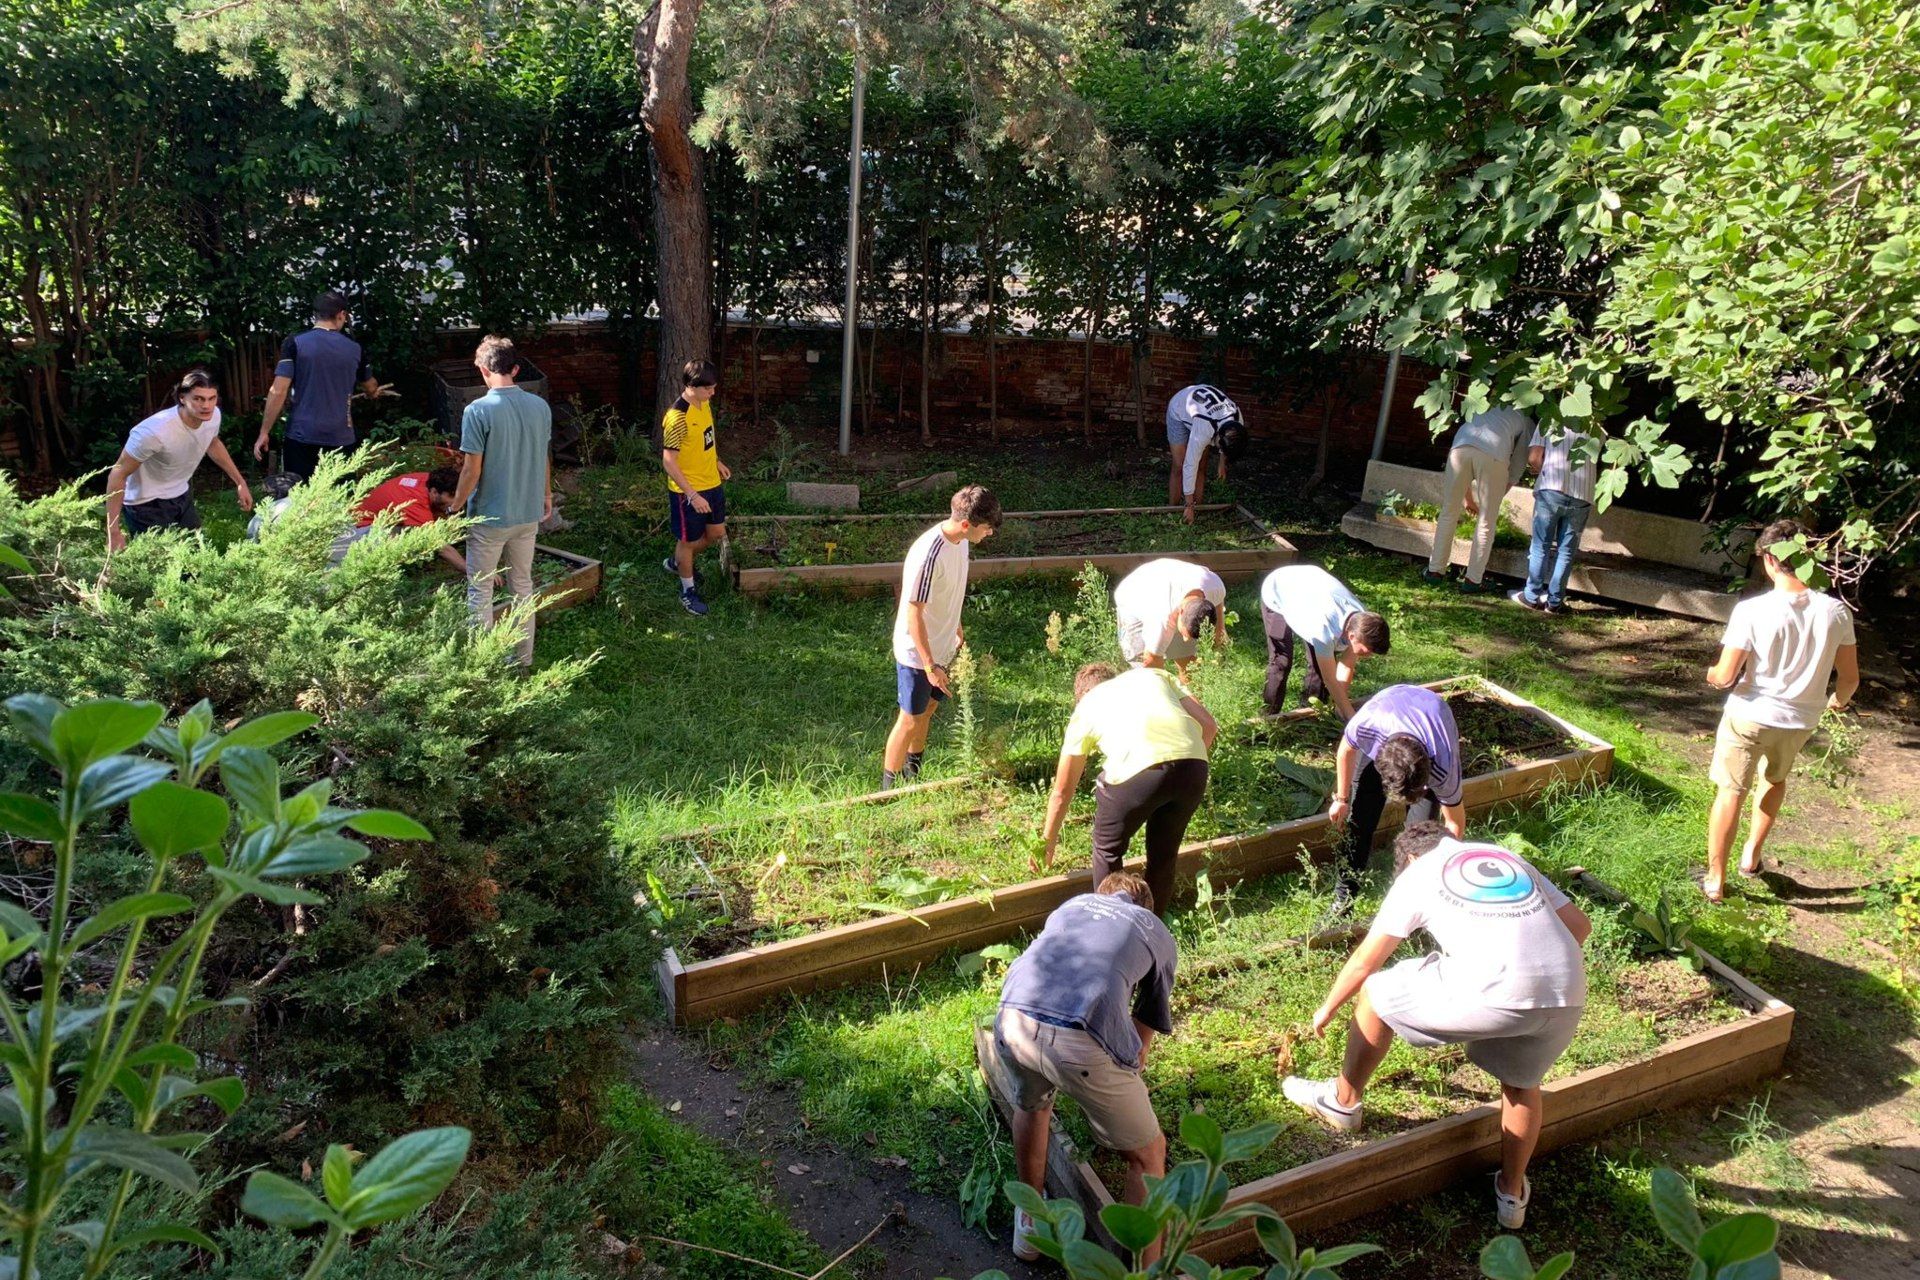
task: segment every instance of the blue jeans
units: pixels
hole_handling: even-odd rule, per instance
[[[1525,595],[1528,600],[1558,607],[1564,604],[1566,585],[1582,533],[1592,509],[1591,502],[1574,499],[1557,490],[1535,490],[1534,512]],[[1550,551],[1552,558],[1550,576],[1548,562]]]

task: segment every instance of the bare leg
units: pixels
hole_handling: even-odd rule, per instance
[[[902,709],[897,715],[895,723],[888,736],[883,759],[883,766],[887,771],[897,774],[905,769],[907,756],[917,731],[919,739],[924,744],[926,716],[916,717]]]
[[[1783,803],[1786,791],[1785,781],[1777,783],[1768,782],[1763,778],[1754,800],[1750,830],[1741,859],[1741,867],[1750,871],[1757,869],[1762,849]]]
[[[1709,816],[1707,857],[1708,865],[1704,888],[1710,897],[1719,895],[1724,889],[1729,854],[1738,829],[1744,793],[1721,787],[1717,791]]]
[[[1524,1088],[1502,1085],[1502,1141],[1500,1174],[1496,1185],[1505,1195],[1520,1196],[1525,1190],[1525,1172],[1538,1143],[1543,1120],[1543,1093],[1539,1087]]]
[[[931,720],[940,703],[936,701],[929,701],[927,711],[916,719],[907,750],[914,752],[924,751],[929,733]]]
[[[1013,1131],[1017,1174],[1020,1179],[1044,1196],[1045,1190],[1044,1181],[1052,1108],[1050,1104],[1038,1111],[1014,1110]]]
[[[1157,1137],[1151,1146],[1123,1153],[1127,1162],[1122,1199],[1126,1204],[1139,1205],[1144,1203],[1146,1196],[1145,1178],[1165,1176],[1166,1141],[1163,1135]],[[1161,1256],[1161,1242],[1157,1240],[1140,1252],[1139,1261],[1142,1266],[1149,1265]]]
[[[1184,504],[1183,475],[1187,444],[1171,444],[1170,448],[1171,454],[1171,467],[1169,477],[1169,506],[1180,506]]]
[[[694,561],[697,554],[711,544],[711,530],[696,541],[682,541],[676,544],[675,556],[680,578],[686,579],[694,576]]]
[[[1335,1099],[1341,1107],[1353,1107],[1361,1101],[1366,1085],[1391,1048],[1393,1033],[1372,1008],[1369,996],[1363,988],[1355,1002],[1352,1021],[1349,1028],[1343,1069],[1336,1082]]]

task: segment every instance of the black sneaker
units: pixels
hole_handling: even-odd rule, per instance
[[[1545,613],[1553,611],[1544,601],[1535,601],[1528,596],[1524,587],[1508,592],[1508,598],[1515,603],[1533,611]]]
[[[683,588],[680,593],[680,602],[686,611],[695,616],[705,616],[708,612],[708,607],[694,588]]]
[[[1500,590],[1495,585],[1484,580],[1478,582],[1462,579],[1458,584],[1457,588],[1462,595],[1471,595],[1494,594]]]
[[[1355,896],[1353,887],[1343,882],[1336,885],[1332,901],[1321,922],[1321,929],[1330,928],[1340,923],[1351,913]]]
[[[1430,570],[1423,569],[1420,574],[1422,581],[1432,584],[1447,584],[1451,579],[1450,573],[1435,573]]]

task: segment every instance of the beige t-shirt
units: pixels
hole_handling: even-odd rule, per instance
[[[1063,755],[1090,756],[1096,748],[1105,755],[1104,780],[1111,785],[1123,783],[1150,766],[1182,759],[1207,759],[1206,745],[1199,722],[1181,705],[1186,695],[1172,674],[1163,668],[1134,668],[1091,689],[1081,700],[1070,721],[1062,747]]]
[[[1856,643],[1852,614],[1842,601],[1819,591],[1792,592],[1775,589],[1736,604],[1723,637],[1724,647],[1745,650],[1752,655],[1727,700],[1727,714],[1747,722],[1771,727],[1805,729],[1815,726],[1828,699],[1828,686],[1838,648]]]

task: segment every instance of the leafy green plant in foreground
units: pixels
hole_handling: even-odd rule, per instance
[[[84,1278],[98,1277],[124,1252],[166,1242],[214,1250],[210,1239],[185,1224],[166,1223],[122,1234],[118,1229],[137,1177],[189,1195],[200,1186],[190,1159],[207,1134],[154,1131],[169,1114],[199,1100],[232,1114],[246,1092],[239,1077],[197,1078],[198,1060],[178,1039],[190,1019],[230,1002],[194,996],[206,950],[223,915],[245,898],[289,906],[323,901],[295,881],[343,871],[369,852],[343,831],[396,840],[429,839],[426,828],[395,810],[349,810],[329,804],[332,783],[323,780],[283,797],[278,765],[265,749],[314,725],[317,717],[296,711],[263,715],[220,735],[205,701],[168,726],[158,703],[103,699],[68,707],[43,695],[23,694],[5,702],[12,728],[61,779],[54,799],[0,792],[0,830],[18,839],[52,845],[53,877],[43,921],[22,904],[0,900],[0,964],[38,953],[39,987],[0,994],[1,1055],[11,1086],[0,1092],[0,1160],[12,1187],[0,1211],[0,1235],[13,1249],[0,1260],[0,1276],[34,1276],[56,1238],[76,1240],[84,1250]],[[329,1231],[306,1274],[318,1277],[351,1233],[419,1209],[442,1191],[463,1163],[469,1138],[465,1129],[441,1129],[402,1137],[354,1174],[346,1148],[329,1148],[323,1178],[327,1204],[275,1174],[255,1173],[242,1207],[269,1221],[293,1227],[327,1222]],[[82,832],[124,804],[131,833],[152,859],[144,890],[105,905],[75,925],[74,879]],[[79,1184],[109,1169],[119,1171],[118,1185],[101,1197],[101,1217],[75,1221],[61,1210]],[[205,786],[216,772],[240,813]],[[201,889],[200,900],[168,888],[174,884]],[[76,1001],[75,993],[98,988],[99,1000]],[[163,757],[128,754],[143,744]],[[117,952],[100,945],[120,934]]]

